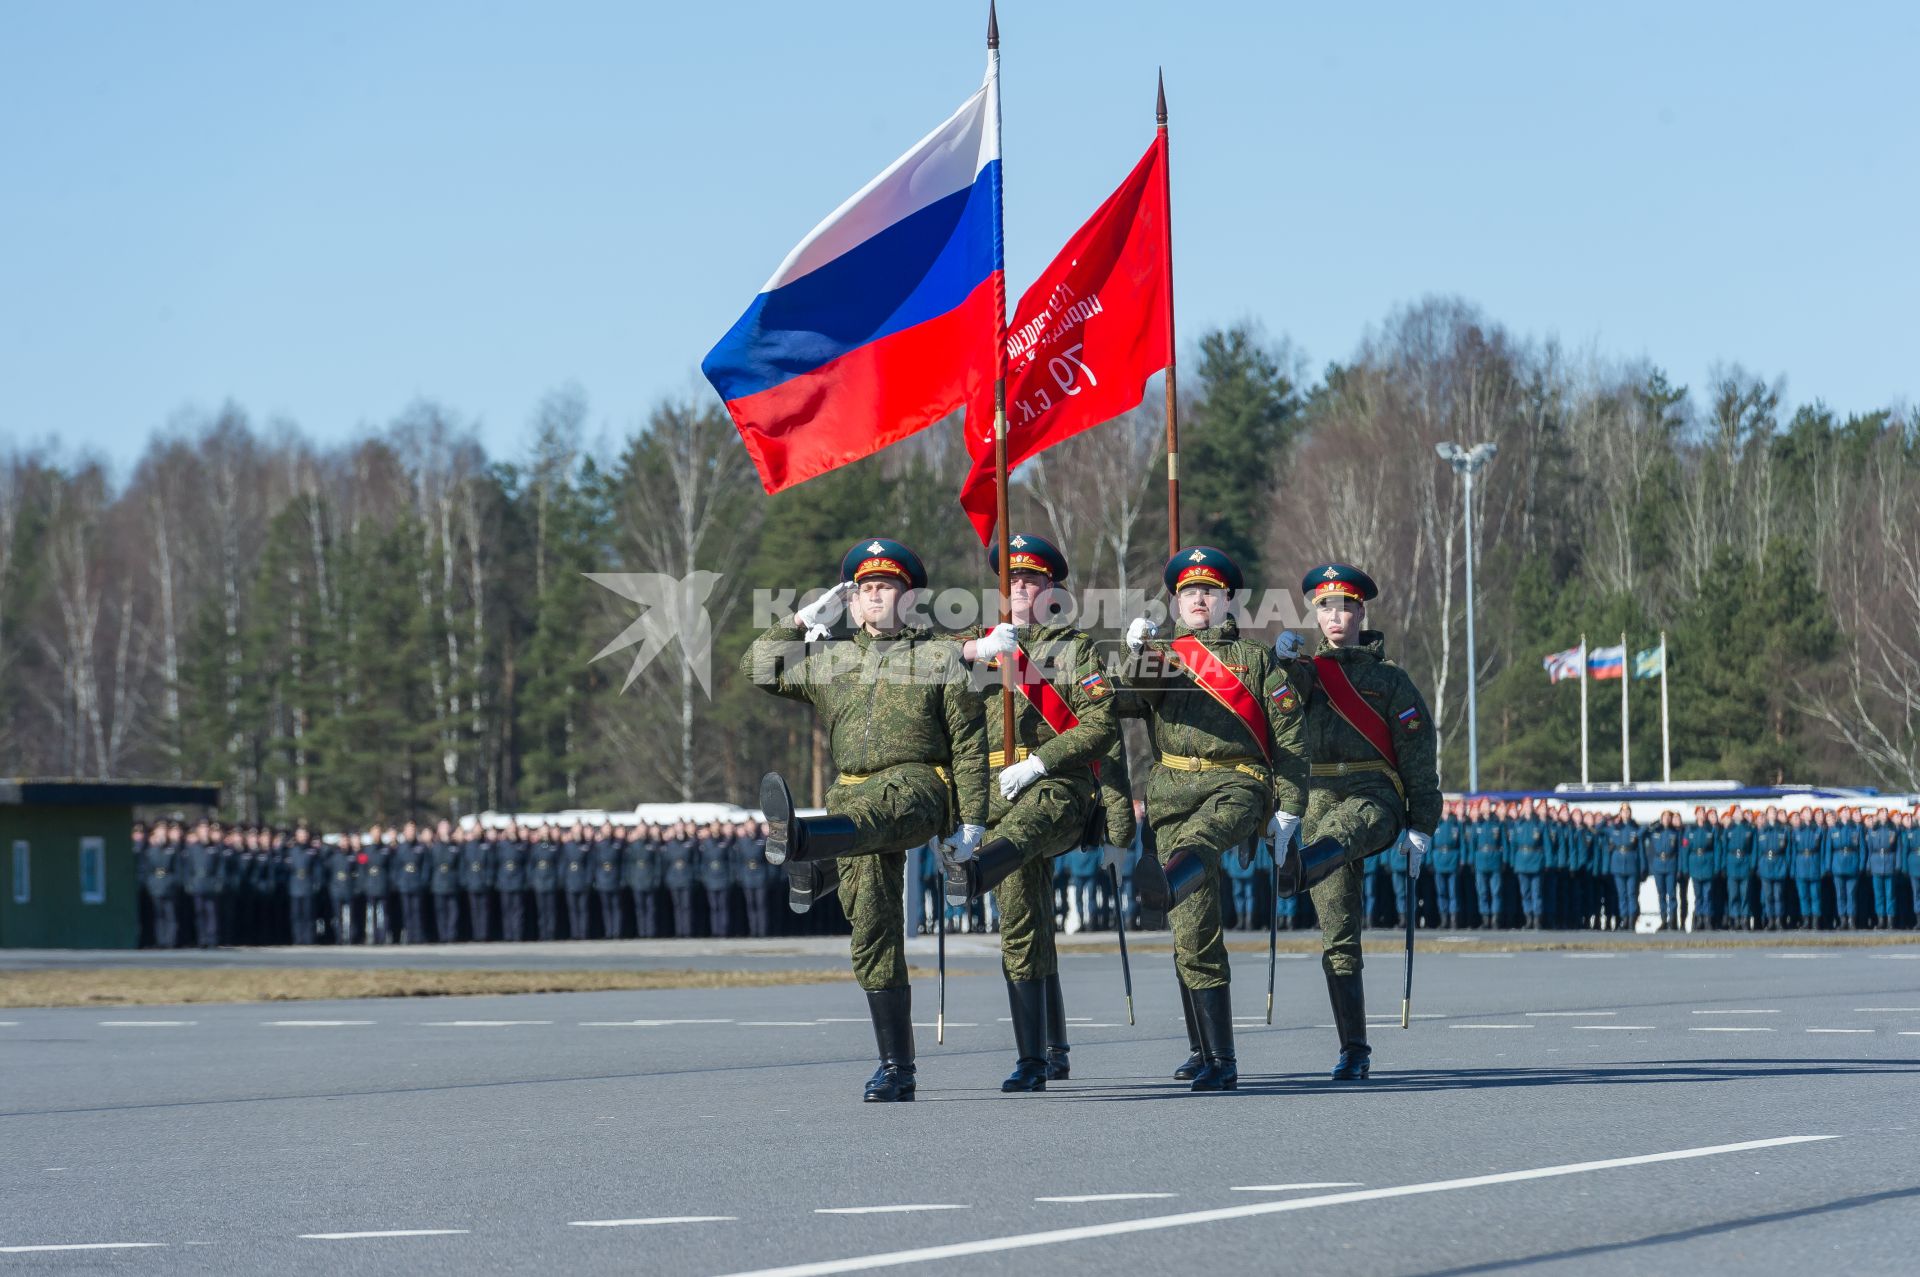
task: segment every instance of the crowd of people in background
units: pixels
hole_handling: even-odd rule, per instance
[[[405,824],[330,835],[208,821],[135,826],[135,853],[144,887],[143,940],[158,947],[756,936],[846,929],[836,910],[789,914],[784,873],[764,859],[765,826],[755,821],[657,824],[589,823]],[[1612,815],[1539,801],[1449,801],[1410,897],[1404,845],[1367,863],[1365,908],[1369,927],[1404,927],[1410,902],[1419,926],[1449,929],[1612,930],[1636,927],[1643,883],[1653,882],[1661,926],[1744,931],[1915,927],[1920,887],[1920,810],[1697,808],[1689,822],[1670,812],[1656,823],[1637,824],[1624,806]],[[1100,847],[1069,852],[1053,860],[1056,926],[1067,933],[1113,930],[1118,909],[1134,929],[1166,925],[1133,896],[1133,869],[1147,849],[1138,840],[1108,873]],[[1228,855],[1222,917],[1230,929],[1317,927],[1310,898],[1273,895],[1271,849],[1262,842],[1248,856]],[[923,932],[934,930],[943,904],[938,858],[925,847],[915,857]],[[998,923],[990,896],[970,908],[947,907],[946,923],[955,932],[995,930]]]

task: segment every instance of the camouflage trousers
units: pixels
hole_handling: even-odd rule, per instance
[[[830,813],[850,818],[855,826],[855,854],[839,860],[839,900],[852,929],[851,958],[856,981],[867,992],[901,988],[909,984],[905,951],[904,881],[907,850],[949,833],[950,798],[946,783],[928,765],[906,764],[884,770],[857,784],[832,786],[824,804]]]
[[[1310,788],[1301,837],[1303,844],[1331,836],[1347,848],[1351,859],[1310,891],[1322,927],[1323,969],[1331,976],[1357,976],[1363,968],[1361,933],[1364,923],[1365,859],[1394,845],[1403,822],[1398,808],[1374,794],[1343,794],[1329,788]]]
[[[1178,850],[1199,854],[1206,868],[1199,888],[1170,912],[1168,921],[1174,936],[1176,969],[1181,982],[1190,989],[1210,989],[1230,983],[1230,968],[1221,917],[1220,883],[1222,853],[1259,836],[1268,818],[1270,799],[1266,786],[1231,770],[1187,774],[1156,765],[1149,778],[1145,800],[1146,814],[1162,865]]]
[[[1007,980],[1037,980],[1059,972],[1055,941],[1051,858],[1079,845],[1096,796],[1090,782],[1070,777],[1043,777],[1027,787],[1011,805],[998,798],[997,773],[991,778],[994,822],[987,831],[987,841],[1006,838],[1025,854],[1021,867],[992,891],[1000,913],[1002,962]]]

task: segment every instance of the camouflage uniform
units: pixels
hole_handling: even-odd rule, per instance
[[[822,641],[806,643],[800,626],[784,622],[770,628],[751,644],[741,660],[741,672],[769,693],[812,704],[827,729],[832,759],[841,776],[826,794],[826,810],[854,823],[854,852],[839,862],[839,899],[852,927],[852,961],[857,982],[868,991],[907,987],[903,899],[906,852],[965,823],[984,824],[987,816],[987,759],[979,705],[957,645],[927,629],[905,629],[887,637],[838,629]]]
[[[1259,837],[1275,809],[1298,816],[1306,804],[1308,765],[1303,743],[1301,703],[1282,664],[1268,646],[1241,638],[1231,616],[1217,626],[1196,632],[1177,624],[1174,638],[1192,634],[1255,694],[1264,709],[1273,746],[1270,766],[1239,716],[1196,685],[1190,677],[1158,662],[1136,662],[1132,686],[1147,711],[1156,764],[1146,784],[1145,809],[1162,865],[1181,849],[1200,854],[1206,866],[1202,885],[1170,912],[1179,978],[1189,990],[1213,989],[1231,982],[1220,911],[1220,858],[1226,850]],[[1200,760],[1217,765],[1195,770],[1187,760]]]

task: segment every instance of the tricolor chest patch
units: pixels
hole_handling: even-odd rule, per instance
[[[1422,720],[1418,706],[1411,706],[1399,713],[1398,719],[1406,731],[1411,732],[1420,730]]]
[[[1105,679],[1103,673],[1096,671],[1079,680],[1083,691],[1090,697],[1094,699],[1101,699],[1110,694],[1111,688]]]
[[[1291,684],[1284,684],[1270,695],[1282,713],[1291,714],[1299,710],[1299,696]]]

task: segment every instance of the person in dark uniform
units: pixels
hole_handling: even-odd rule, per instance
[[[1857,808],[1845,807],[1834,813],[1827,813],[1827,870],[1833,884],[1836,912],[1836,925],[1845,930],[1855,930],[1858,924],[1858,884],[1864,868],[1864,833]]]
[[[1756,827],[1747,813],[1735,808],[1728,811],[1717,827],[1717,854],[1724,887],[1725,916],[1728,926],[1735,930],[1754,930],[1752,887],[1756,864]]]
[[[460,847],[460,887],[467,897],[469,934],[473,941],[484,943],[490,939],[490,924],[495,884],[495,845],[486,828],[476,824],[473,828],[463,831]]]
[[[1790,815],[1788,841],[1791,871],[1795,883],[1801,929],[1818,930],[1823,916],[1822,881],[1826,871],[1826,832],[1816,820],[1816,813],[1797,809]]]
[[[691,827],[677,821],[668,831],[662,851],[664,866],[663,880],[672,901],[676,938],[685,938],[693,934],[693,892],[696,874],[694,860],[696,845]]]
[[[559,831],[552,825],[542,824],[534,831],[532,844],[528,853],[528,885],[534,898],[538,937],[542,942],[556,940],[559,931],[558,898],[561,846]]]
[[[1469,805],[1469,820],[1464,830],[1467,859],[1474,876],[1478,928],[1491,931],[1500,925],[1503,876],[1506,864],[1504,823],[1492,802],[1479,800]]]
[[[1871,882],[1874,909],[1873,924],[1878,930],[1889,930],[1894,924],[1897,901],[1895,885],[1903,867],[1900,852],[1900,831],[1891,821],[1886,810],[1869,812],[1863,834],[1865,866]]]
[[[217,947],[220,943],[221,902],[225,891],[226,855],[220,843],[219,827],[203,822],[196,826],[185,847],[185,865],[187,892],[192,901],[196,945],[201,948]]]
[[[1662,814],[1660,823],[1643,832],[1642,843],[1647,872],[1655,880],[1663,929],[1677,927],[1679,914],[1678,883],[1683,864],[1681,837],[1683,830],[1677,813],[1669,811]]]
[[[328,846],[324,856],[328,896],[328,926],[332,943],[337,946],[353,943],[357,870],[357,836],[342,833]]]
[[[1444,929],[1453,930],[1459,928],[1460,874],[1462,840],[1461,805],[1457,800],[1445,804],[1443,818],[1436,829],[1428,861],[1435,883],[1436,905],[1439,912],[1439,925]]]
[[[494,840],[495,864],[494,885],[498,899],[503,940],[517,943],[523,939],[525,918],[525,894],[528,878],[528,860],[531,850],[518,824],[513,824],[498,832]]]
[[[1547,868],[1550,830],[1534,800],[1528,800],[1506,824],[1505,845],[1508,865],[1512,870],[1518,883],[1524,929],[1541,931],[1544,909],[1543,877]]]
[[[658,935],[657,892],[660,884],[658,828],[650,824],[632,831],[623,849],[622,860],[622,882],[629,894],[634,908],[636,936],[643,939],[652,939]]]
[[[1681,869],[1683,876],[1692,887],[1693,901],[1692,910],[1697,930],[1716,929],[1721,913],[1718,887],[1721,874],[1719,825],[1716,814],[1711,809],[1695,808],[1695,822],[1682,830],[1680,839]],[[1676,892],[1676,921],[1683,925],[1687,892],[1683,889]]]
[[[709,933],[717,937],[727,936],[731,930],[730,894],[733,880],[729,837],[718,826],[705,826],[696,838],[699,882],[705,893],[708,905]]]
[[[156,827],[150,834],[143,871],[146,890],[152,907],[154,920],[154,939],[156,947],[168,949],[180,947],[179,896],[184,873],[177,825],[167,823]]]
[[[403,941],[408,944],[426,943],[425,899],[430,869],[430,852],[421,832],[411,821],[403,827],[395,845],[391,868],[392,887],[400,900]]]
[[[591,886],[599,901],[602,932],[606,939],[620,939],[625,935],[624,900],[621,880],[622,834],[609,820],[603,820],[591,843],[592,865]]]
[[[1765,930],[1771,931],[1784,930],[1788,914],[1787,887],[1791,874],[1790,826],[1781,818],[1780,808],[1770,805],[1764,811],[1753,838],[1755,871],[1760,881]]]
[[[569,939],[582,940],[589,938],[590,893],[593,870],[592,843],[586,832],[576,821],[561,832],[558,850],[559,884],[566,900]]]
[[[286,882],[292,943],[299,945],[315,944],[316,895],[321,888],[325,864],[306,827],[300,826],[286,852],[287,877]]]
[[[1615,816],[1603,830],[1606,872],[1613,885],[1615,927],[1633,931],[1638,915],[1639,886],[1646,874],[1643,840],[1644,833],[1632,818],[1630,807],[1622,802]]]
[[[751,823],[739,825],[732,846],[734,875],[741,888],[746,910],[748,933],[757,939],[769,935],[769,909],[771,898],[771,871],[763,855],[764,829]]]
[[[1913,911],[1914,922],[1911,929],[1920,930],[1920,816],[1909,810],[1900,817],[1901,830],[1900,841],[1904,869],[1909,881],[1909,901]]]
[[[365,943],[383,945],[394,943],[389,909],[394,851],[394,831],[376,825],[362,841],[359,859],[360,872],[357,884],[364,902],[365,918],[363,939]]]
[[[461,845],[455,841],[451,823],[442,819],[437,826],[428,852],[429,892],[432,898],[435,920],[435,939],[439,944],[453,943],[459,939],[459,904],[461,860]]]

